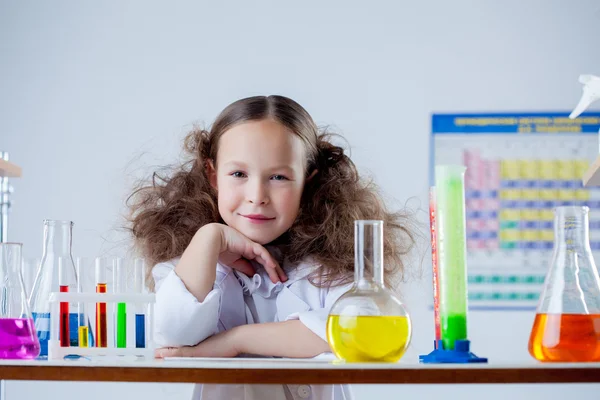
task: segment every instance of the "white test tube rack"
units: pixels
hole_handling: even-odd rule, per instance
[[[52,292],[49,299],[50,305],[50,337],[48,341],[48,359],[62,359],[67,355],[90,356],[135,356],[153,359],[155,347],[153,340],[154,312],[155,294],[131,293],[82,293]],[[107,347],[60,347],[59,335],[60,302],[77,303],[86,303],[86,308],[95,307],[97,303],[106,303],[107,315],[108,335],[115,335],[115,330],[110,328],[111,324],[108,320],[115,321],[114,307],[108,307],[109,304],[126,303],[129,310],[141,308],[145,309],[145,348],[135,348],[135,325],[129,322],[133,320],[128,312],[127,323],[127,348],[117,348],[114,340],[108,340]],[[94,321],[90,321],[94,327]],[[94,331],[94,339],[97,336]]]

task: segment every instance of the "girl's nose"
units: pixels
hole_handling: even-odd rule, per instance
[[[264,205],[268,204],[268,198],[267,191],[262,183],[258,182],[254,182],[254,183],[250,185],[247,195],[248,202],[257,205]]]

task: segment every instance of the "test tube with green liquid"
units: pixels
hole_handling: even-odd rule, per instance
[[[127,340],[127,326],[126,307],[126,303],[116,303],[116,348],[126,348]],[[116,258],[113,263],[114,292],[118,294],[126,294],[126,272],[125,267],[121,258]]]
[[[467,340],[467,280],[466,261],[465,226],[464,175],[466,168],[460,165],[443,165],[435,167],[435,181],[437,201],[437,252],[439,273],[440,317],[442,342],[445,350],[454,350],[455,340]]]

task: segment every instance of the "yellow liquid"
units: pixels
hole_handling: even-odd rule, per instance
[[[86,326],[79,326],[78,331],[79,343],[79,347],[88,347],[88,327]]]
[[[387,316],[350,316],[330,315],[327,322],[327,338],[333,352],[339,358],[351,362],[396,362],[401,358],[409,344],[411,333],[411,327],[409,317]]]

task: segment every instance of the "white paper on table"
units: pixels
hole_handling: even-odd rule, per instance
[[[323,353],[313,358],[277,358],[255,357],[225,358],[203,357],[168,357],[162,358],[166,361],[224,361],[247,362],[275,362],[273,363],[282,362],[324,362],[329,363],[338,359],[331,353]]]

